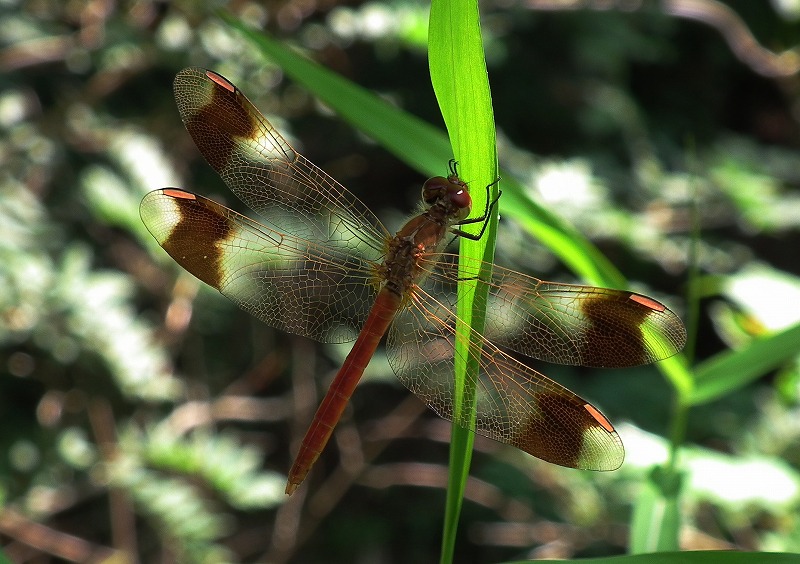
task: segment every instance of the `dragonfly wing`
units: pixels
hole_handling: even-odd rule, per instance
[[[389,332],[387,350],[389,362],[401,382],[437,414],[479,434],[516,447],[545,461],[568,467],[596,470],[613,470],[620,466],[624,458],[624,449],[616,431],[599,410],[572,392],[503,352],[484,338],[480,338],[483,347],[470,349],[468,361],[478,361],[480,368],[476,389],[477,418],[473,420],[467,414],[455,412],[454,367],[455,354],[455,320],[451,305],[437,300],[422,289],[413,295],[411,304],[399,312]]]
[[[207,198],[177,189],[163,189],[151,192],[144,197],[140,207],[142,220],[161,246],[184,268],[266,323],[277,328],[325,342],[346,342],[354,339],[367,317],[376,293],[372,280],[375,264],[352,252],[351,247],[316,243],[264,226]]]
[[[188,68],[179,72],[174,81],[174,93],[183,123],[206,160],[219,174],[228,186],[244,203],[257,212],[271,225],[305,239],[321,242],[344,243],[355,249],[365,247],[381,253],[389,234],[372,212],[355,196],[321,169],[296,152],[240,90],[220,75],[203,69]]]
[[[488,291],[485,336],[494,343],[531,357],[555,363],[595,367],[624,367],[650,363],[670,357],[682,349],[686,341],[686,331],[678,316],[660,302],[633,292],[543,281],[502,267],[493,266]],[[442,254],[428,257],[424,266],[431,272],[423,286],[444,300],[447,295],[455,312],[454,297],[458,280],[478,278],[487,265],[479,260],[462,259],[460,271],[456,255]]]

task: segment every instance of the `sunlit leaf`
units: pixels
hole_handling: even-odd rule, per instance
[[[631,526],[629,550],[635,554],[666,551],[679,549],[679,539],[681,519],[680,509],[681,491],[681,477],[664,467],[656,467],[641,486],[641,490],[635,502]]]

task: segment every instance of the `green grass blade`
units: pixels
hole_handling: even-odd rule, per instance
[[[503,217],[510,217],[516,221],[537,240],[549,249],[573,272],[580,276],[589,284],[620,289],[627,287],[627,281],[617,268],[586,238],[573,226],[555,214],[538,204],[529,196],[530,191],[516,180],[501,170],[500,174],[503,178],[503,195],[501,201],[501,210]]]
[[[719,354],[697,366],[695,386],[688,398],[688,404],[697,405],[712,401],[742,387],[792,359],[800,352],[800,323],[785,330],[753,340],[747,347],[739,350],[730,350]]]
[[[681,519],[680,510],[681,476],[657,466],[650,474],[644,484],[635,503],[630,535],[629,552],[637,554],[679,549],[679,536]]]
[[[362,131],[414,169],[426,175],[444,174],[448,160],[452,157],[451,147],[447,137],[441,130],[418,118],[391,105],[371,92],[329,70],[259,31],[249,28],[231,16],[222,13],[223,19],[238,31],[268,59],[279,65],[287,75],[302,85],[358,130]]]
[[[469,183],[473,202],[473,216],[486,208],[486,192],[482,189],[497,179],[497,158],[494,120],[481,34],[477,1],[432,0],[429,28],[429,60],[432,83],[445,121],[461,177]],[[485,305],[488,286],[466,280],[459,284],[455,379],[456,391],[453,421],[474,421],[479,354],[469,354],[475,345],[470,343],[470,328],[483,333],[486,310],[473,307],[475,297]],[[450,454],[448,487],[440,562],[452,563],[459,517],[471,459],[474,435],[464,428],[453,424]],[[496,239],[497,209],[480,240],[460,239],[461,256],[492,262]],[[481,224],[464,227],[477,234]],[[490,271],[481,276],[490,277]]]

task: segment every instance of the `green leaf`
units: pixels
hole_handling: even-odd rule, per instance
[[[111,485],[126,492],[151,524],[179,561],[200,563],[231,562],[232,555],[229,549],[216,541],[228,532],[231,522],[226,515],[216,512],[198,487],[177,479],[167,478],[142,466],[136,457],[125,454],[116,457],[108,469]]]
[[[279,65],[286,74],[304,86],[355,128],[363,132],[410,166],[426,175],[442,174],[448,161],[452,156],[450,145],[446,136],[437,128],[391,105],[371,92],[321,66],[260,32],[247,27],[230,15],[222,13],[222,18],[237,30],[265,56]]]
[[[147,429],[139,435],[128,434],[128,443],[135,443],[143,458],[150,466],[174,473],[183,473],[196,479],[201,479],[234,507],[248,509],[271,507],[285,501],[284,488],[285,478],[277,473],[260,471],[262,456],[256,448],[241,444],[233,435],[197,431],[188,436],[179,433],[170,425],[162,424]]]
[[[668,471],[663,467],[656,467],[642,486],[642,490],[635,504],[631,529],[629,549],[632,553],[645,553],[668,550],[677,550],[679,546],[680,518],[680,496],[682,479],[680,475]]]
[[[696,370],[696,379],[695,386],[687,400],[690,405],[700,405],[714,400],[742,387],[792,359],[800,352],[800,323],[785,330],[763,337],[755,339],[745,348],[738,350],[721,353],[699,365]]]
[[[486,192],[477,188],[493,184],[497,178],[497,158],[494,120],[480,28],[477,2],[458,2],[454,0],[433,0],[431,7],[429,34],[429,60],[432,83],[445,121],[462,178],[470,183],[473,200],[473,216],[486,208]],[[474,435],[454,422],[475,422],[475,391],[479,371],[480,343],[472,342],[472,330],[482,334],[485,323],[485,309],[473,308],[474,300],[485,305],[488,292],[488,285],[478,285],[465,274],[465,281],[459,284],[455,377],[455,400],[449,467],[449,477],[441,557],[440,562],[452,562],[459,516],[470,465]],[[493,259],[496,237],[497,213],[495,208],[489,224],[480,240],[460,239],[461,257],[483,260],[490,264]],[[482,223],[464,227],[476,233],[481,229]],[[482,277],[489,277],[491,272],[483,272]]]

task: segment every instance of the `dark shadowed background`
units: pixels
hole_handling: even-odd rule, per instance
[[[138,203],[149,190],[172,185],[201,193],[245,211],[199,154],[181,123],[172,96],[172,77],[185,65],[213,68],[239,86],[301,152],[356,193],[392,230],[415,208],[423,178],[343,122],[259,55],[209,10],[192,2],[10,1],[0,5],[0,542],[13,562],[90,562],[117,555],[121,562],[431,562],[438,560],[450,429],[399,384],[379,352],[317,467],[290,501],[283,494],[284,479],[303,431],[348,347],[322,345],[266,327],[174,265],[138,219]],[[530,197],[574,223],[640,290],[668,304],[690,325],[690,360],[697,363],[800,323],[800,54],[800,3],[690,0],[582,2],[490,0],[480,5],[502,166],[530,188]],[[485,562],[538,557],[586,557],[625,553],[632,505],[648,469],[665,458],[674,392],[653,366],[610,372],[533,363],[601,407],[619,425],[628,458],[619,472],[600,474],[556,467],[479,437],[462,517],[457,562]],[[686,432],[681,547],[800,551],[799,359],[791,349],[779,367],[690,411]],[[442,122],[428,77],[425,50],[427,3],[410,1],[283,0],[231,3],[230,13],[305,51],[313,59],[439,127]],[[497,262],[548,279],[571,282],[576,278],[514,223],[501,220]]]

